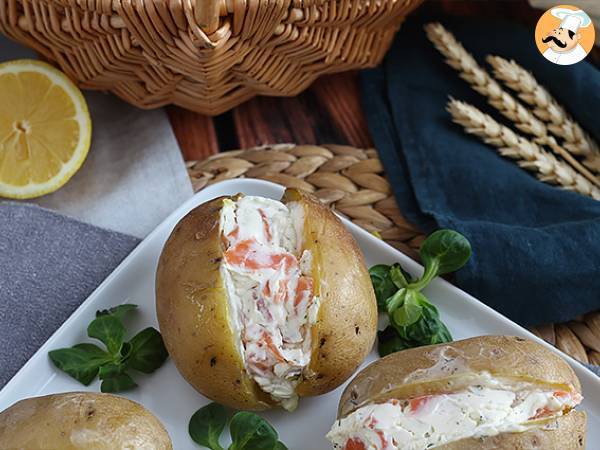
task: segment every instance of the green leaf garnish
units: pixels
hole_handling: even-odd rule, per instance
[[[385,311],[387,311],[389,315],[392,315],[394,311],[403,305],[406,294],[406,288],[402,288],[397,290],[394,294],[385,301]]]
[[[138,386],[137,385],[131,376],[126,373],[121,373],[119,375],[105,379],[101,382],[101,392],[106,393],[111,393],[125,391],[130,390]]]
[[[229,424],[229,428],[232,442],[227,450],[288,450],[284,443],[278,440],[278,434],[268,421],[254,413],[241,411],[234,414]],[[200,409],[191,417],[188,427],[189,434],[193,441],[202,446],[214,450],[224,450],[220,444],[220,438],[227,424],[229,416],[225,407],[216,403],[212,403]]]
[[[383,265],[377,265],[370,268],[369,272],[376,297],[378,306],[380,310],[384,309],[386,300],[396,292],[397,288],[390,276],[390,270],[391,266]]]
[[[390,267],[390,277],[392,281],[397,288],[406,288],[410,282],[410,277],[401,267],[398,263],[396,263]]]
[[[120,319],[115,316],[109,315],[101,315],[101,316],[93,320],[88,327],[87,332],[89,337],[97,339],[106,345],[108,352],[112,354],[120,352],[126,332],[126,330]]]
[[[420,253],[425,269],[422,277],[414,281],[397,263],[391,266],[383,265],[376,265],[369,270],[379,309],[388,313],[390,324],[386,329],[378,333],[378,350],[381,356],[409,348],[452,341],[452,336],[440,318],[436,307],[432,305],[421,291],[437,276],[457,270],[467,262],[471,254],[471,248],[467,239],[459,233],[451,230],[438,230],[426,238],[422,245]]]
[[[105,310],[98,311],[94,320],[89,324],[87,331],[90,338],[97,339],[105,345],[106,351],[91,343],[82,343],[69,348],[58,349],[49,352],[49,357],[56,367],[62,370],[83,384],[88,386],[97,376],[102,380],[101,387],[101,392],[117,392],[131,389],[138,386],[128,372],[133,369],[146,373],[151,373],[163,364],[168,355],[160,334],[156,329],[150,327],[143,330],[136,335],[128,342],[124,341],[127,333],[121,319],[129,312],[135,309],[137,305],[125,304]]]
[[[390,325],[383,330],[378,332],[378,352],[381,357],[385,356],[392,353],[410,348],[409,344],[400,337],[394,327]]]
[[[390,315],[391,323],[397,327],[402,326],[406,327],[418,321],[422,313],[422,307],[418,297],[419,291],[404,290],[403,300],[402,305],[394,309]]]
[[[452,341],[451,335],[444,324],[439,318],[439,314],[434,305],[429,303],[423,307],[422,314],[418,321],[411,326],[405,327],[395,327],[398,337],[402,340],[403,344],[409,348],[427,345],[432,345]]]
[[[420,250],[420,255],[425,266],[430,265],[432,260],[438,260],[438,274],[441,275],[458,270],[467,262],[471,255],[471,247],[469,241],[461,234],[452,230],[443,229],[436,231],[427,237],[423,243]]]
[[[127,314],[127,313],[136,309],[138,305],[132,304],[123,304],[104,310],[100,310],[96,312],[96,318],[105,315],[111,315],[116,317],[122,321]]]
[[[420,256],[425,268],[425,272],[421,279],[411,285],[416,289],[422,290],[435,276],[445,274],[459,269],[467,262],[471,255],[471,248],[470,244],[466,238],[458,232],[451,230],[442,229],[438,230],[427,237],[423,243],[420,250]]]
[[[191,418],[188,427],[189,433],[193,441],[200,445],[208,448],[212,450],[223,450],[220,444],[220,437],[228,421],[228,413],[225,407],[216,403],[212,403],[196,411]]]
[[[112,359],[110,355],[93,344],[79,344],[73,347],[55,350],[49,352],[49,356],[52,362],[60,369],[87,386],[92,382],[97,375],[101,366]]]
[[[149,327],[140,332],[131,339],[129,343],[131,347],[131,355],[128,360],[129,367],[145,373],[151,373],[161,366],[167,358],[168,354],[161,335],[156,329]]]
[[[228,450],[273,450],[278,443],[278,434],[274,429],[266,420],[254,413],[244,411],[240,411],[233,416],[230,425],[230,430],[232,442]]]
[[[125,364],[112,362],[107,364],[102,365],[99,370],[98,375],[101,380],[106,380],[113,377],[117,377],[122,374],[127,370]]]

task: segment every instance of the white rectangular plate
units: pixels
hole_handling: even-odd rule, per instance
[[[139,304],[138,316],[129,322],[131,330],[137,331],[148,325],[157,326],[154,303],[154,281],[157,262],[165,241],[180,218],[196,206],[218,196],[242,193],[280,199],[283,187],[263,181],[243,179],[227,181],[208,187],[193,197],[173,213],[136,248],[54,334],[0,392],[0,412],[17,401],[29,397],[69,391],[99,391],[98,381],[86,387],[55,368],[48,359],[48,351],[86,341],[86,328],[97,310],[125,303]],[[582,382],[585,399],[582,406],[588,413],[588,449],[600,449],[600,379],[582,365],[552,347],[466,293],[443,280],[435,279],[426,290],[427,295],[439,308],[443,319],[456,339],[488,334],[497,335],[515,335],[538,341],[560,354],[569,361]],[[139,387],[123,395],[141,403],[158,416],[167,428],[177,450],[198,448],[188,436],[187,427],[190,416],[208,401],[188,385],[178,373],[172,361],[168,362],[152,375],[135,374]],[[335,417],[343,386],[322,397],[302,399],[299,407],[293,414],[278,410],[263,414],[279,432],[281,439],[292,450],[323,450],[331,448],[324,437]],[[399,262],[412,276],[421,273],[422,267],[411,259],[348,221],[344,220],[364,253],[368,264]],[[365,363],[373,361],[377,356],[374,350]]]

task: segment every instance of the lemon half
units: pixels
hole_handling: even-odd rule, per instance
[[[0,196],[18,199],[37,197],[57,190],[67,182],[83,164],[89,150],[91,137],[91,122],[86,102],[80,91],[62,72],[43,62],[32,60],[16,60],[0,64]]]

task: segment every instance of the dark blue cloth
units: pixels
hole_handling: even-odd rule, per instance
[[[567,320],[585,312],[600,309],[600,202],[579,194],[565,191],[541,182],[474,136],[467,135],[460,126],[454,124],[445,108],[449,96],[470,102],[502,122],[507,123],[445,63],[442,56],[426,38],[421,20],[411,19],[403,26],[385,60],[379,67],[362,73],[362,97],[371,133],[402,211],[406,217],[427,232],[437,228],[451,228],[463,233],[472,243],[473,256],[467,265],[455,274],[456,284],[515,321],[527,325]],[[586,61],[572,66],[559,66],[546,61],[534,46],[534,30],[507,23],[474,22],[435,18],[444,24],[484,66],[487,53],[514,59],[527,69],[570,111],[576,120],[600,142],[600,72]]]

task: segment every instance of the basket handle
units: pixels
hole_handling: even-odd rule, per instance
[[[208,35],[211,34],[218,29],[221,6],[221,0],[195,0],[195,11],[194,15],[198,26]]]

